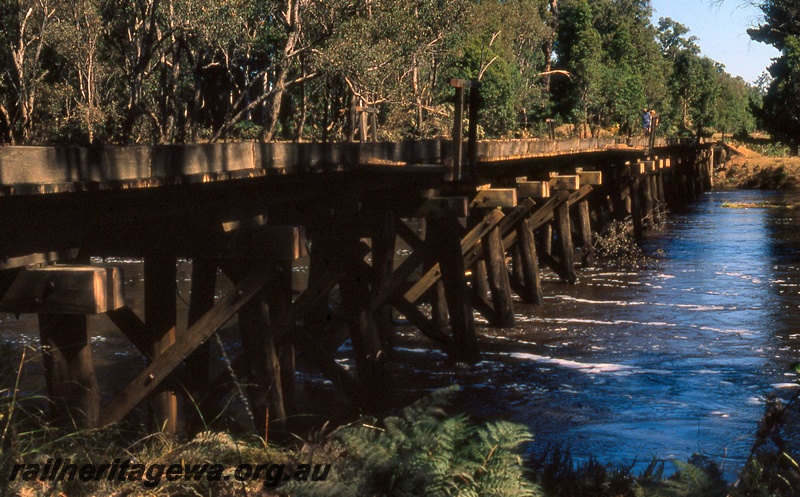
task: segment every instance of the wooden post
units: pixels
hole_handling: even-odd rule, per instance
[[[640,177],[640,190],[642,201],[642,205],[643,225],[646,230],[651,230],[654,224],[653,215],[653,200],[651,186],[651,177],[650,173],[647,173]]]
[[[574,271],[574,246],[572,234],[572,223],[569,210],[571,205],[567,202],[562,202],[554,209],[554,225],[559,242],[560,248],[560,263],[564,279],[570,284],[574,284],[578,280]],[[563,176],[556,173],[551,173],[550,184],[552,189],[557,190],[577,190],[580,186],[580,176],[576,175]]]
[[[429,219],[429,231],[435,234],[434,245],[442,274],[452,330],[454,353],[454,358],[471,364],[478,360],[478,350],[473,311],[469,297],[469,290],[466,281],[464,263],[461,246],[461,228],[456,217],[448,216]]]
[[[489,285],[489,275],[486,270],[486,261],[481,258],[472,268],[472,286],[480,298],[486,300],[492,291]]]
[[[372,246],[373,291],[382,288],[393,273],[396,242],[396,234],[395,229],[396,223],[395,214],[389,210],[378,215],[377,225],[373,227]],[[390,352],[393,346],[394,326],[392,319],[392,307],[388,304],[384,304],[375,310],[375,317],[381,338],[382,350],[386,353]]]
[[[681,173],[682,193],[683,207],[686,208],[692,201],[692,195],[693,181],[691,173],[691,156],[685,156],[682,158]]]
[[[695,163],[696,195],[694,201],[705,191],[705,181],[703,173],[705,169],[705,152],[700,152]]]
[[[511,272],[510,277],[512,289],[518,289],[524,287],[525,283],[523,268],[522,256],[519,244],[515,244],[509,251],[511,259]]]
[[[553,228],[552,223],[547,223],[541,227],[538,232],[539,242],[542,248],[542,252],[546,255],[552,255]]]
[[[664,193],[668,208],[673,211],[680,209],[679,195],[677,186],[678,174],[676,162],[675,158],[669,157],[671,158],[666,159],[666,167],[663,179],[663,183]]]
[[[184,407],[184,414],[187,424],[187,429],[190,435],[195,434],[206,429],[202,418],[206,418],[205,407],[203,402],[204,390],[209,380],[210,342],[206,342],[200,346],[187,358],[184,379],[191,397]],[[201,258],[192,259],[191,292],[187,324],[189,328],[198,321],[201,317],[213,307],[214,303],[217,267],[215,262],[209,259]]]
[[[487,244],[484,253],[489,284],[491,292],[496,323],[491,324],[503,327],[512,327],[515,320],[514,316],[513,301],[508,274],[505,262],[505,253],[499,228],[495,227],[484,238],[483,243]]]
[[[452,162],[453,174],[452,180],[457,181],[461,179],[462,175],[462,162],[463,124],[464,90],[464,84],[453,83],[460,80],[451,80],[451,86],[455,86],[454,115],[454,121],[452,133]]]
[[[238,315],[240,333],[242,338],[243,352],[247,360],[249,381],[247,389],[253,413],[256,432],[266,440],[273,424],[277,424],[274,428],[282,429],[286,418],[281,381],[280,363],[275,344],[275,339],[267,306],[264,300],[266,296],[262,292],[254,297],[239,310]],[[242,269],[247,270],[245,265]]]
[[[630,190],[630,195],[627,196],[631,206],[631,218],[633,221],[633,236],[636,238],[641,238],[644,233],[644,227],[642,223],[645,214],[642,211],[642,199],[641,188],[640,188],[642,176],[638,175],[632,178]]]
[[[274,277],[274,283],[265,290],[269,312],[270,324],[273,330],[278,323],[283,322],[288,314],[292,301],[293,294],[292,269],[292,258],[277,258],[275,264],[276,271]],[[275,342],[281,343],[277,350],[279,362],[278,368],[280,375],[280,385],[284,413],[288,414],[294,410],[294,403],[296,360],[294,343],[290,340],[285,340],[283,336],[278,335],[274,337]],[[270,393],[273,397],[270,405],[279,406],[277,389],[273,388]],[[284,428],[286,423],[280,420],[277,428]]]
[[[655,227],[659,227],[663,223],[662,212],[662,204],[659,197],[658,182],[658,178],[661,173],[657,170],[650,175],[650,190],[653,206],[653,214],[652,212],[653,224]]]
[[[314,210],[312,219],[313,223],[310,234],[312,244],[309,256],[309,265],[308,286],[312,287],[326,275],[333,265],[334,254],[336,249],[333,234],[331,233],[333,221],[329,209],[322,207]],[[310,335],[318,337],[325,336],[324,331],[331,317],[328,307],[328,299],[321,299],[320,303],[308,311],[304,318],[305,326]]]
[[[608,186],[603,186],[599,195],[589,204],[590,212],[590,216],[596,220],[596,231],[602,231],[603,227],[607,226],[611,220],[611,212],[613,208],[613,203]]]
[[[468,176],[473,178],[477,177],[477,137],[478,115],[480,99],[480,82],[473,81],[470,87],[468,120],[469,118],[468,137]]]
[[[100,415],[100,395],[93,364],[92,353],[88,333],[86,316],[81,314],[39,314],[38,318],[48,395],[52,403],[51,417],[57,424],[64,425],[71,424],[79,428],[91,428],[97,426]]]
[[[540,278],[540,273],[535,241],[528,216],[518,225],[517,230],[519,240],[517,244],[521,258],[521,266],[524,283],[524,291],[521,296],[524,302],[538,305],[542,305],[544,302]]]
[[[696,164],[697,156],[692,156],[685,165],[686,178],[687,190],[686,188],[687,196],[687,203],[694,203],[697,199],[697,185]]]
[[[484,300],[488,300],[491,290],[489,283],[486,262],[484,259],[479,259],[472,268],[472,280],[473,288],[479,299]]]
[[[594,253],[593,238],[590,221],[591,223],[589,208],[589,204],[587,200],[583,200],[578,203],[578,221],[580,229],[582,249],[582,262],[584,266],[592,266],[594,263]]]
[[[615,186],[611,194],[611,202],[613,206],[613,219],[619,221],[623,221],[627,216],[631,214],[630,203],[631,180],[629,176],[624,176],[618,175],[614,180]]]
[[[707,173],[706,171],[707,176],[707,180],[706,187],[707,191],[713,189],[714,185],[714,163],[715,159],[714,154],[714,149],[710,148],[708,152]]]
[[[477,300],[478,307],[481,302],[488,302],[491,290],[485,257],[481,257],[472,265],[471,274],[472,289]],[[479,223],[483,222],[484,217],[487,212],[485,208],[474,208],[469,210],[468,221],[468,227],[473,230]],[[488,321],[492,321],[494,312],[493,307],[490,314],[485,316]]]
[[[369,269],[358,263],[363,257],[361,250],[359,213],[355,206],[349,205],[337,208],[335,223],[339,248],[337,252],[335,267],[346,270],[347,275],[339,284],[342,300],[342,305],[349,327],[359,383],[364,393],[364,399],[369,405],[381,398],[377,390],[382,375],[380,370],[381,340],[371,308],[371,296],[368,285],[371,280]]]
[[[439,333],[446,335],[448,332],[448,328],[449,316],[444,284],[440,277],[429,291],[429,298],[431,306],[431,312],[434,326]],[[438,251],[436,250],[437,236],[439,235],[432,230],[436,228],[436,222],[432,217],[425,220],[425,241],[426,247],[423,268],[425,274],[438,263]],[[485,267],[484,269],[483,281],[485,281]],[[475,278],[480,278],[479,276],[474,274]]]
[[[656,180],[657,181],[656,185],[657,195],[661,210],[662,221],[664,221],[667,213],[668,207],[668,201],[666,196],[665,185],[665,178],[668,174],[668,169],[662,169],[659,169]]]
[[[145,323],[153,335],[147,337],[151,356],[154,360],[176,341],[175,328],[177,315],[176,306],[177,283],[176,257],[173,251],[168,251],[145,255],[144,269]],[[161,388],[155,391],[151,397],[151,406],[156,429],[169,434],[177,433],[178,417],[177,396],[173,386],[164,383]]]
[[[574,248],[571,230],[571,223],[569,211],[569,204],[563,201],[554,211],[555,224],[560,245],[560,261],[568,283],[573,284],[578,280],[574,270]]]

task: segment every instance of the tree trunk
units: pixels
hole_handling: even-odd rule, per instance
[[[551,85],[551,77],[550,72],[552,68],[553,45],[557,36],[557,32],[559,17],[558,0],[549,0],[549,4],[550,12],[552,16],[550,24],[551,31],[545,42],[544,46],[545,66],[544,70],[545,74],[545,91],[549,93]]]
[[[300,96],[299,115],[297,116],[296,127],[295,141],[300,142],[302,139],[306,118],[308,101],[307,100],[306,88],[305,83],[301,83],[300,88]],[[302,74],[304,78],[307,74],[305,57],[301,55]]]
[[[14,145],[15,143],[12,130],[11,120],[7,110],[1,103],[0,106],[0,117],[2,117],[3,126],[5,127],[5,139],[10,145]]]
[[[286,43],[284,47],[282,60],[277,69],[276,73],[275,90],[268,99],[266,106],[268,110],[268,118],[262,136],[266,141],[272,141],[274,137],[284,91],[287,79],[287,64],[294,53],[302,32],[302,26],[300,14],[300,4],[302,0],[288,0],[285,18],[286,20],[285,28],[288,34]]]

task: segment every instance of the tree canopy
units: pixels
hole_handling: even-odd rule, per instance
[[[662,132],[676,134],[753,131],[754,123],[749,106],[754,90],[741,80],[730,77],[722,66],[703,56],[687,28],[667,18],[653,26],[649,0],[323,0],[0,0],[0,141],[13,144],[168,143],[246,139],[328,141],[353,139],[360,108],[376,110],[382,140],[447,135],[452,125],[453,93],[449,78],[478,79],[482,84],[481,132],[487,137],[535,136],[545,133],[544,118],[552,118],[577,133],[639,135],[642,108],[655,108],[662,117]],[[793,32],[777,28],[782,21],[797,23],[797,9],[790,0],[768,0],[766,23],[752,36],[777,46],[787,55],[770,69],[775,80],[763,100],[768,114],[778,96],[797,87],[800,44]]]
[[[775,137],[783,141],[792,148],[796,156],[800,147],[800,4],[793,0],[765,0],[760,3],[760,7],[764,14],[763,24],[747,31],[754,40],[772,45],[782,53],[768,69],[772,79],[763,96],[763,106],[759,114],[764,127]]]

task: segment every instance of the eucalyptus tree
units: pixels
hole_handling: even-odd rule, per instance
[[[158,86],[158,68],[162,54],[171,38],[164,21],[163,0],[101,0],[101,15],[106,26],[105,53],[115,69],[117,84],[114,88],[116,107],[115,111],[120,119],[115,139],[123,142],[148,141],[160,142],[166,139],[160,132],[161,124],[155,106],[166,89]]]
[[[101,51],[105,29],[100,13],[100,5],[98,0],[68,0],[57,2],[54,13],[52,45],[64,63],[64,70],[61,76],[62,80],[69,88],[65,93],[62,112],[65,124],[62,129],[54,130],[61,138],[74,142],[94,143],[98,130],[103,130],[107,117],[104,110],[105,104],[101,96],[105,80],[108,76],[108,67],[101,59]]]
[[[0,15],[3,26],[0,30],[0,57],[3,63],[3,71],[0,86],[2,97],[0,104],[0,112],[6,140],[12,143],[20,141],[24,143],[32,140],[36,114],[44,85],[47,69],[42,63],[53,33],[54,0],[3,0],[0,4]]]
[[[764,15],[762,23],[756,28],[747,31],[754,40],[772,45],[782,53],[768,69],[772,79],[764,96],[761,118],[766,129],[775,137],[783,141],[792,148],[793,153],[797,155],[800,148],[800,4],[793,0],[762,0],[759,5]]]
[[[620,133],[630,133],[634,130],[640,110],[645,105],[661,104],[665,99],[667,69],[655,38],[656,31],[648,19],[652,11],[648,0],[567,0],[560,3],[560,25],[556,51],[558,55],[558,68],[568,72],[571,77],[554,85],[554,96],[558,103],[557,108],[563,117],[576,123],[589,123],[594,134],[600,127],[609,128],[617,127]]]
[[[719,79],[720,92],[718,100],[719,108],[715,122],[715,128],[722,133],[723,141],[726,134],[746,135],[756,130],[756,119],[752,111],[754,104],[759,99],[758,90],[747,83],[740,77],[735,78],[723,72]]]
[[[569,80],[554,84],[553,91],[558,104],[557,108],[565,119],[581,124],[591,121],[598,113],[602,96],[603,73],[604,69],[602,37],[595,24],[594,12],[591,3],[585,0],[573,0],[561,3],[560,25],[555,49],[558,54],[558,67],[570,75]]]
[[[726,103],[720,97],[722,89],[722,82],[729,78],[721,65],[702,55],[695,36],[688,36],[689,28],[669,18],[660,18],[658,36],[663,56],[671,65],[671,74],[669,78],[669,90],[671,98],[671,108],[665,112],[665,122],[671,124],[670,132],[687,134],[691,133],[699,135],[710,133],[713,127],[718,124],[721,108]]]
[[[453,56],[448,70],[458,78],[480,80],[483,104],[480,122],[485,133],[490,136],[506,135],[530,126],[531,122],[544,116],[548,105],[546,91],[546,44],[550,36],[548,24],[548,3],[542,0],[513,0],[505,2],[478,2],[471,4],[465,22],[463,33],[454,49]]]
[[[443,69],[459,31],[467,6],[465,0],[423,0],[412,2],[398,2],[391,0],[363,0],[356,3],[355,13],[331,28],[332,35],[320,49],[315,51],[315,58],[321,70],[330,78],[341,83],[346,90],[348,106],[379,107],[385,111],[385,119],[402,134],[407,133],[417,135],[441,130],[429,120],[446,113],[439,105],[439,97],[448,76]]]

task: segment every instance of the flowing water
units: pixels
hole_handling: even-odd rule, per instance
[[[648,268],[631,272],[597,268],[581,270],[579,284],[570,286],[549,278],[545,282],[546,305],[539,307],[517,304],[517,326],[511,329],[481,328],[482,362],[472,367],[453,365],[410,331],[405,331],[396,354],[402,389],[428,389],[455,383],[463,385],[457,407],[481,418],[501,418],[528,424],[536,436],[534,451],[563,442],[578,460],[594,455],[604,462],[647,463],[654,457],[663,460],[685,460],[695,451],[724,464],[729,479],[747,458],[767,396],[774,392],[788,398],[797,380],[789,365],[800,358],[800,194],[738,191],[707,193],[684,214],[671,215],[663,231],[646,239],[642,248],[656,261]],[[102,369],[119,371],[119,362],[129,362],[134,373],[141,359],[118,333],[102,331],[111,328],[102,316],[93,320],[100,376],[109,382]],[[36,343],[35,318],[0,315],[0,331],[22,344]],[[135,309],[140,307],[141,274],[129,269],[127,285]],[[184,266],[182,292],[188,296],[188,271]],[[121,386],[127,372],[112,381]],[[345,357],[339,361],[348,367],[353,363]],[[41,372],[34,364],[28,376]]]
[[[578,460],[594,456],[605,462],[648,464],[652,459],[685,461],[696,451],[724,464],[727,477],[732,478],[748,456],[767,396],[773,393],[790,398],[797,382],[791,366],[800,356],[800,194],[732,191],[708,193],[685,214],[671,216],[663,232],[647,238],[642,249],[655,260],[651,268],[629,273],[598,268],[580,271],[580,282],[573,286],[551,281],[545,285],[546,304],[542,307],[517,305],[517,326],[512,329],[485,329],[483,362],[472,368],[458,371],[443,369],[439,372],[466,386],[461,399],[461,407],[482,417],[498,417],[528,424],[536,435],[536,451],[562,442]]]

